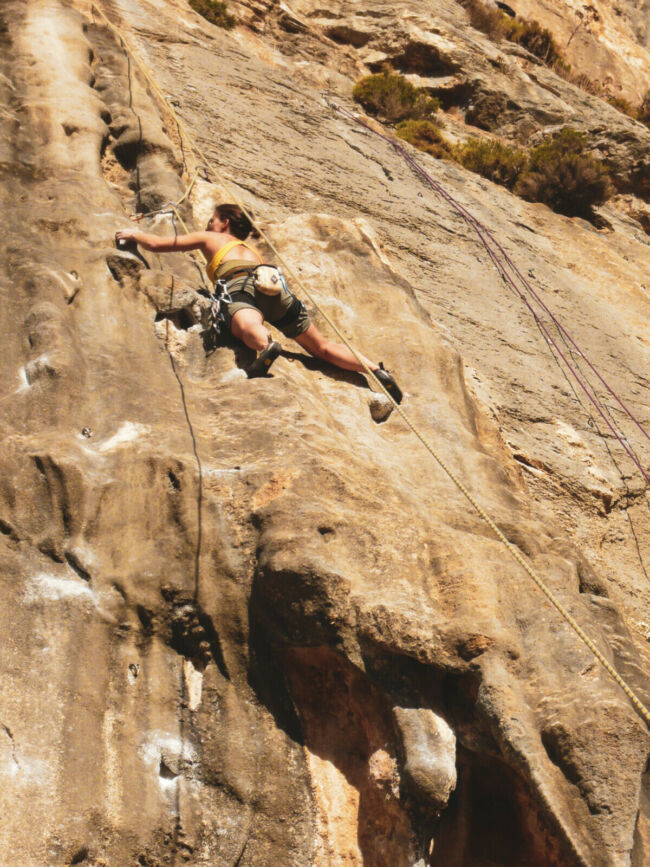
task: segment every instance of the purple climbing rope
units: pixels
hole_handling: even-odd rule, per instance
[[[527,307],[545,338],[558,354],[606,425],[641,473],[646,483],[650,484],[650,475],[622,435],[614,426],[604,412],[595,394],[575,369],[555,340],[522,290],[521,285],[539,305],[566,340],[574,349],[628,417],[649,441],[650,435],[616,391],[610,386],[577,343],[512,261],[502,246],[485,226],[449,194],[440,183],[433,179],[405,148],[391,137],[374,129],[359,116],[326,99],[327,104],[344,117],[353,121],[390,145],[428,185],[434,190],[473,228],[502,278],[515,292]],[[512,277],[507,268],[519,279],[520,285]]]

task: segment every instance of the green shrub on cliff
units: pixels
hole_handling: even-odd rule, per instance
[[[616,109],[649,127],[650,127],[650,91],[644,97],[641,103],[635,107],[624,98],[612,96],[606,96],[606,101]]]
[[[459,0],[460,4],[466,9],[469,15],[471,25],[476,29],[486,34],[492,39],[496,41],[506,38],[508,30],[509,17],[497,8],[488,6],[479,0]]]
[[[398,124],[396,128],[396,135],[421,150],[437,158],[451,157],[450,148],[435,124],[429,120],[417,120],[409,119]]]
[[[517,181],[513,192],[530,201],[543,202],[554,210],[569,216],[579,216],[590,218],[593,206],[602,204],[613,194],[613,188],[605,165],[586,150],[587,140],[585,135],[568,127],[555,133],[530,152],[527,167]]]
[[[508,146],[495,140],[471,140],[452,149],[451,156],[466,168],[510,189],[517,195],[529,201],[541,202],[558,212],[570,216],[593,217],[592,208],[605,202],[614,193],[607,168],[587,150],[587,137],[570,127],[555,132],[530,152]]]
[[[527,160],[526,153],[519,149],[512,148],[495,140],[479,140],[473,139],[455,148],[453,152],[455,160],[469,170],[500,184],[512,189],[526,165]]]
[[[572,155],[579,155],[584,153],[587,145],[586,135],[570,127],[565,127],[547,136],[542,143],[535,147],[530,153],[529,169],[534,170],[565,157]]]
[[[639,109],[632,106],[629,101],[621,97],[608,95],[605,98],[609,104],[620,112],[628,116],[637,119]]]
[[[547,65],[551,66],[561,63],[566,65],[562,54],[549,30],[543,27],[535,20],[529,21],[524,19],[508,19],[509,25],[506,37],[509,41],[521,45]]]
[[[636,119],[643,123],[650,128],[650,92],[645,95],[645,96],[637,112]]]
[[[396,73],[385,72],[364,77],[353,88],[353,98],[362,105],[369,114],[376,115],[392,124],[408,119],[426,119],[434,115],[440,107],[439,100],[428,95],[426,91],[413,85],[404,77]]]
[[[223,0],[189,0],[189,4],[193,10],[201,15],[209,22],[224,29],[231,29],[235,26],[236,20],[234,16],[228,12],[227,5]]]
[[[529,20],[518,17],[512,18],[497,8],[489,7],[480,0],[459,0],[468,12],[472,26],[483,32],[495,41],[504,39],[521,45],[547,65],[562,64],[566,66],[563,56],[550,31],[542,27],[536,20]]]

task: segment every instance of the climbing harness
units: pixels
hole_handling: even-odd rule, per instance
[[[513,558],[523,569],[551,604],[591,652],[606,671],[625,693],[641,717],[650,725],[650,711],[627,683],[618,673],[542,579],[514,545],[509,542],[506,536],[416,425],[381,382],[373,373],[360,355],[326,312],[317,303],[302,281],[293,271],[267,235],[258,228],[260,234],[285,270],[293,284],[298,286],[338,337],[354,356],[368,376],[376,379],[381,390],[392,402],[397,413],[431,456],[468,501]],[[92,7],[96,9],[109,28],[118,38],[148,83],[152,93],[160,103],[162,110],[171,116],[190,154],[194,154],[214,175],[233,202],[237,204],[254,224],[253,220],[241,199],[221,173],[208,160],[188,132],[184,124],[121,32],[105,14],[99,5],[99,0],[94,0]],[[402,150],[408,162],[420,168],[409,154],[387,136],[375,132],[397,150]],[[338,111],[369,129],[357,116],[336,107]],[[452,198],[445,192],[445,201]]]
[[[224,332],[226,323],[224,310],[227,304],[232,303],[233,300],[228,291],[228,283],[224,280],[220,279],[216,281],[214,292],[210,294],[210,324],[208,330],[213,332],[213,336],[216,340]]]
[[[304,306],[300,300],[290,291],[281,270],[275,266],[265,265],[257,265],[249,268],[243,267],[235,269],[222,278],[217,278],[215,282],[215,291],[210,294],[211,306],[210,305],[211,327],[217,336],[226,329],[226,319],[225,315],[226,305],[235,302],[251,303],[253,299],[246,290],[249,280],[255,290],[269,296],[274,296],[284,292],[293,299],[286,313],[280,319],[270,322],[275,328],[282,328],[292,323],[300,314]],[[230,284],[243,275],[247,276],[242,285],[233,293],[229,292]],[[238,244],[230,241],[217,255],[218,257],[226,247],[231,249]]]

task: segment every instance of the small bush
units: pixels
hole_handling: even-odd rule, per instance
[[[645,95],[645,96],[640,106],[637,111],[636,118],[639,121],[650,127],[650,92]]]
[[[450,148],[435,124],[428,120],[416,120],[410,119],[399,123],[396,128],[397,136],[408,142],[420,150],[430,154],[437,158],[451,157]]]
[[[487,6],[482,0],[457,0],[467,10],[472,26],[488,35],[494,41],[504,39],[520,45],[537,57],[560,77],[590,94],[604,99],[615,108],[650,127],[650,93],[647,94],[641,106],[635,109],[626,99],[607,95],[602,85],[584,74],[574,72],[570,64],[566,61],[551,32],[534,20],[527,20],[519,17],[511,18],[499,9]],[[478,122],[478,125],[488,130],[490,127]]]
[[[526,155],[523,151],[511,148],[495,140],[471,140],[455,148],[453,154],[456,160],[466,168],[508,188],[512,189],[526,165]]]
[[[508,107],[508,100],[504,93],[489,92],[476,95],[466,109],[465,122],[488,132],[503,123]]]
[[[471,25],[476,29],[484,33],[495,41],[505,38],[508,31],[508,27],[510,23],[510,19],[499,9],[486,6],[481,0],[461,0],[461,3],[467,11],[469,15]]]
[[[228,12],[227,5],[223,0],[189,0],[189,4],[192,9],[204,17],[208,22],[227,30],[231,29],[235,26],[236,20],[234,16]]]
[[[628,101],[621,97],[611,96],[607,96],[606,101],[614,108],[632,118],[637,118],[638,110],[633,107]]]
[[[554,134],[530,152],[528,166],[517,182],[513,192],[530,201],[543,202],[556,211],[571,216],[591,217],[593,206],[601,204],[612,195],[613,190],[606,167],[590,153],[586,152],[586,136],[572,129],[566,128]]]
[[[362,105],[369,114],[376,115],[394,124],[407,119],[427,119],[434,115],[440,107],[440,101],[428,95],[424,89],[417,88],[400,74],[386,72],[364,77],[353,88],[353,98]]]
[[[492,39],[496,41],[504,39],[521,45],[549,66],[558,63],[566,64],[562,54],[549,30],[543,27],[535,20],[530,21],[519,17],[511,18],[500,10],[486,6],[481,0],[459,0],[468,12],[472,26],[485,33]]]
[[[569,127],[565,127],[553,133],[530,152],[529,169],[537,170],[565,156],[583,154],[587,145],[587,139],[585,134]]]
[[[597,81],[589,78],[586,74],[574,72],[571,66],[562,61],[558,61],[550,67],[557,75],[587,93],[602,98],[604,93],[602,85]]]
[[[508,40],[521,45],[547,65],[551,66],[560,63],[565,63],[562,54],[549,30],[543,27],[535,20],[529,21],[522,19],[508,19],[509,31],[505,34]]]

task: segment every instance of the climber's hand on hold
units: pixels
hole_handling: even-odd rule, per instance
[[[137,246],[138,240],[137,236],[142,233],[137,229],[127,228],[129,229],[118,230],[115,234],[115,243],[118,248],[124,248]]]

